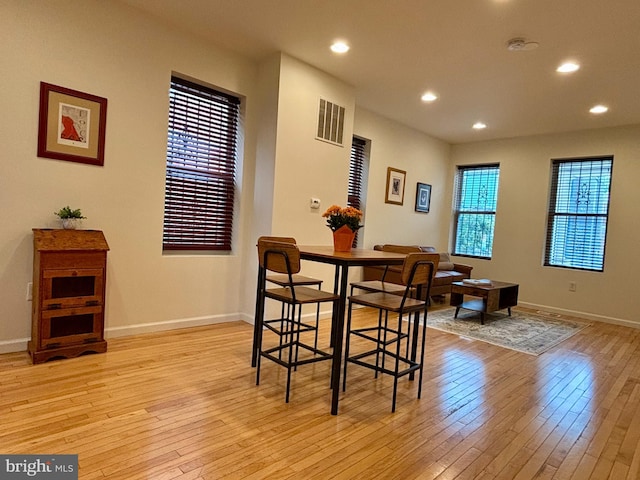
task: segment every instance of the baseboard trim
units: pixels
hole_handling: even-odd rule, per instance
[[[170,320],[165,322],[157,322],[119,327],[105,328],[105,338],[114,338],[149,333],[229,322],[236,321],[243,321],[253,326],[254,319],[252,314],[240,313],[231,314],[197,317]],[[519,305],[525,308],[536,309],[558,314],[576,317],[634,328],[640,329],[640,323],[622,319],[600,315],[525,302],[520,302]],[[0,341],[0,354],[8,353],[23,352],[27,351],[28,338]],[[331,311],[321,312],[321,318],[327,318],[331,316]],[[303,317],[315,317],[314,313],[303,315]]]
[[[565,309],[525,302],[519,302],[518,305],[526,308],[535,309],[558,314],[577,317],[595,321],[629,327],[631,328],[640,329],[640,323],[618,318],[600,315],[579,311]]]
[[[178,319],[171,320],[163,322],[154,322],[150,323],[107,328],[105,330],[105,338],[114,338],[149,333],[201,326],[210,325],[241,320],[246,321],[245,314],[229,314]]]
[[[8,353],[23,352],[27,352],[27,345],[30,338],[25,338],[21,339],[16,339],[12,340],[0,341],[0,354]]]
[[[178,329],[222,323],[242,320],[248,323],[253,323],[253,317],[245,314],[226,314],[222,315],[196,317],[170,320],[165,322],[157,322],[108,328],[105,329],[105,339],[113,338]],[[22,352],[26,352],[28,347],[29,338],[0,341],[0,354]]]

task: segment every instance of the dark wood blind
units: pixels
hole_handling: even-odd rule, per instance
[[[545,253],[545,265],[595,271],[603,271],[609,204],[612,166],[613,157],[600,158],[557,160],[552,161],[552,172]]]
[[[171,78],[166,172],[163,245],[163,250],[231,250],[234,206],[236,151],[238,134],[240,99],[176,77]]]
[[[349,176],[348,197],[347,205],[362,210],[363,205],[363,179],[365,168],[366,154],[365,150],[366,142],[353,136],[351,151]],[[357,247],[359,229],[354,239],[353,247]]]

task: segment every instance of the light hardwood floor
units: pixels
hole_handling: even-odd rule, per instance
[[[352,365],[338,416],[330,416],[329,362],[301,367],[293,378],[290,404],[284,404],[285,369],[265,361],[260,387],[255,385],[255,370],[250,367],[251,326],[238,322],[109,340],[108,353],[31,365],[26,353],[0,355],[0,454],[79,454],[80,479],[256,479],[260,478],[323,479],[603,479],[640,479],[640,330],[596,323],[539,357],[532,356],[429,329],[422,400],[416,400],[416,385],[401,379],[396,413],[390,413],[391,378],[373,379],[371,371]],[[366,312],[358,312],[359,321],[366,320]],[[326,344],[328,327],[320,340]]]

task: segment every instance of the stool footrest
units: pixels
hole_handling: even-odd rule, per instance
[[[306,364],[313,363],[320,361],[329,360],[333,358],[332,354],[312,347],[299,342],[289,342],[284,344],[264,350],[260,352],[261,356],[269,359],[280,365],[288,368],[290,366],[295,367]],[[315,357],[302,359],[293,359],[290,364],[287,360],[282,359],[280,355],[272,355],[275,353],[280,353],[290,348],[295,348],[297,347],[308,351],[319,356]]]
[[[352,356],[346,359],[348,362],[356,364],[384,374],[399,378],[420,369],[420,364],[404,357],[399,357],[399,361],[406,366],[405,368],[396,372],[385,367],[364,361],[365,358],[381,354],[389,356],[395,361],[397,356],[391,352],[378,348]]]
[[[284,318],[279,319],[275,319],[263,321],[263,326],[276,334],[280,336],[286,336],[295,333],[300,332],[317,331],[316,326],[300,322],[294,321],[290,319]],[[281,328],[273,326],[272,324],[285,324],[286,328]]]
[[[400,333],[398,336],[398,331],[390,328],[380,327],[376,327],[352,329],[350,333],[357,336],[373,342],[377,344],[389,345],[407,337],[407,333]],[[377,332],[379,331],[384,332],[388,335],[389,334],[394,335],[394,337],[385,341],[379,340],[377,336],[373,336],[368,334],[370,332]]]

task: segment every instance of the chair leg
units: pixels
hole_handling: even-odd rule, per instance
[[[317,349],[318,341],[319,322],[320,312],[320,303],[317,304],[316,313],[315,336],[314,341],[314,349]],[[319,285],[317,289],[321,290],[321,285]]]
[[[427,317],[428,313],[426,308],[424,311],[424,319],[422,328],[420,360],[419,374],[418,397],[416,398],[420,399],[421,395],[423,376],[424,363],[426,344]],[[418,324],[416,324],[417,329]]]
[[[346,330],[346,335],[344,351],[343,381],[343,392],[346,391],[346,386],[347,368],[349,355],[350,345],[351,330],[352,316],[352,305],[353,304],[349,303],[349,307],[347,319]]]
[[[279,346],[282,347],[283,343],[283,337],[285,337],[282,333],[284,330],[286,324],[285,319],[286,318],[289,319],[289,311],[290,307],[287,303],[286,316],[285,315],[285,304],[283,303],[281,304],[280,327],[280,331],[281,333],[279,337]],[[282,360],[282,349],[278,353],[278,358]],[[288,339],[284,338],[284,343]]]
[[[298,305],[297,318],[296,315],[296,310],[294,305],[292,308],[294,315],[291,320],[296,323],[291,324],[295,326],[295,331],[296,333],[294,341],[293,337],[293,330],[291,333],[291,340],[295,345],[295,362],[294,371],[297,371],[297,365],[299,353],[300,337],[301,323],[302,305]]]
[[[257,354],[256,363],[256,385],[260,385],[260,376],[261,360],[262,354],[261,355],[262,346],[261,342],[258,346],[259,350]]]
[[[291,375],[293,360],[293,343],[289,343],[288,355],[287,374],[286,387],[285,402],[287,403],[289,402],[290,392]],[[290,334],[293,335],[293,332]],[[297,351],[296,354],[297,356]]]
[[[396,353],[394,373],[394,381],[392,403],[392,413],[394,413],[396,408],[398,377],[400,362],[400,355],[402,344],[400,338],[402,331],[402,312],[398,316],[398,338],[396,348]]]
[[[381,349],[382,356],[381,367],[383,369],[385,368],[385,364],[386,350],[388,335],[388,315],[389,311],[385,310],[384,323],[384,327],[382,328],[383,334],[383,343],[380,343],[380,339],[378,336],[378,349]],[[380,310],[379,327],[381,326],[381,322],[382,310]],[[378,360],[380,352],[378,354],[376,362],[376,366],[378,366]],[[378,371],[376,368],[375,377],[373,377],[377,379]],[[380,327],[379,330],[380,333]]]
[[[413,318],[411,314],[409,314],[407,325],[408,326],[407,333],[407,338],[411,337],[412,328],[411,326],[412,318]],[[406,346],[405,356],[409,359],[410,349],[410,343],[411,342],[407,341]]]

